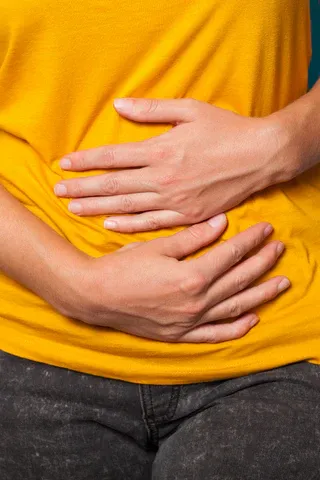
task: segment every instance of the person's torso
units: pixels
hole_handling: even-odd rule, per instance
[[[103,227],[103,218],[79,218],[68,212],[66,200],[56,199],[52,188],[59,179],[76,175],[60,171],[58,160],[67,152],[112,143],[143,140],[167,130],[164,126],[135,124],[120,118],[112,107],[113,98],[120,97],[196,98],[244,115],[265,116],[295,100],[306,91],[310,51],[309,8],[307,0],[173,0],[138,0],[86,0],[79,2],[68,0],[0,0],[0,177],[5,187],[30,209],[78,248],[94,256],[107,254],[130,242],[170,234],[172,230],[131,235],[107,232]],[[157,383],[179,383],[236,375],[305,358],[319,359],[320,341],[319,263],[320,213],[320,169],[315,169],[291,183],[258,194],[229,213],[229,227],[223,238],[228,238],[253,223],[264,220],[273,222],[277,237],[285,242],[288,251],[272,274],[282,273],[289,276],[293,284],[292,290],[275,302],[260,309],[262,323],[244,339],[219,345],[174,345],[151,341],[70,321],[55,312],[46,303],[4,276],[0,276],[0,348],[30,358],[116,378]]]

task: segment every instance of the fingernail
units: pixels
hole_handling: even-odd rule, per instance
[[[251,320],[249,325],[251,326],[249,327],[252,327],[256,325],[259,321],[259,320],[258,316],[254,315],[253,316]]]
[[[68,206],[69,211],[75,214],[77,214],[81,213],[83,209],[81,204],[77,202],[70,202]]]
[[[264,235],[266,236],[270,235],[273,231],[273,227],[270,223],[265,229],[264,231]]]
[[[281,242],[280,242],[277,247],[276,251],[278,255],[282,254],[285,248],[285,245]]]
[[[131,99],[119,98],[121,99],[115,99],[113,103],[115,108],[119,111],[127,111],[132,108],[133,102]]]
[[[112,220],[108,220],[110,219],[104,221],[104,227],[107,229],[112,229],[110,230],[117,228],[118,224],[118,223]]]
[[[291,283],[288,279],[284,279],[279,283],[278,288],[278,292],[281,292],[289,288],[291,284]]]
[[[67,189],[65,185],[61,184],[56,184],[54,188],[54,191],[57,196],[63,196],[67,194]]]
[[[211,218],[207,221],[210,226],[214,228],[220,227],[221,226],[227,222],[227,218],[225,214],[221,214]]]
[[[63,169],[70,169],[71,167],[71,160],[67,158],[63,158],[59,163],[60,167]]]

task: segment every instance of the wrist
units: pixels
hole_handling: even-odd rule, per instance
[[[284,115],[281,110],[269,116],[264,119],[265,125],[265,147],[268,152],[262,174],[265,178],[266,186],[267,187],[290,181],[300,173],[300,160],[301,156],[299,150],[299,143],[296,138],[295,133],[296,127],[293,123],[289,115]]]
[[[81,321],[90,325],[99,325],[101,314],[103,317],[103,325],[107,327],[108,317],[110,321],[110,327],[114,316],[110,305],[112,294],[107,291],[113,277],[115,276],[113,268],[109,265],[108,256],[97,258],[86,256],[82,254],[70,267],[66,268],[64,272],[65,283],[64,294],[58,309],[65,316]]]
[[[53,280],[52,297],[49,301],[58,312],[70,318],[78,318],[78,312],[81,312],[85,307],[85,305],[90,288],[90,279],[91,265],[94,259],[75,249],[73,251],[69,251],[67,256],[61,262],[61,268],[57,270]]]
[[[265,118],[273,134],[271,140],[275,145],[275,152],[274,159],[270,167],[271,173],[271,184],[275,184],[289,181],[318,163],[320,154],[319,132],[320,118],[320,103],[311,92],[310,92],[285,108]]]

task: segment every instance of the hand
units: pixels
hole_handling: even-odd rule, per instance
[[[283,276],[276,277],[257,286],[249,286],[276,263],[284,248],[282,242],[274,241],[261,248],[262,244],[273,228],[266,222],[256,225],[214,248],[199,258],[186,261],[184,257],[215,241],[226,227],[226,215],[220,215],[210,221],[195,225],[170,237],[156,239],[149,242],[135,244],[125,247],[114,253],[98,259],[89,259],[85,269],[80,275],[82,288],[77,297],[78,301],[72,302],[64,314],[93,325],[108,327],[131,334],[167,342],[204,342],[213,343],[236,339],[246,334],[258,320],[257,316],[247,312],[276,297],[289,286],[289,281]],[[259,252],[244,260],[248,253],[251,253],[259,247]]]
[[[125,169],[121,171],[62,181],[55,188],[56,195],[78,199],[69,204],[70,210],[77,215],[134,214],[109,217],[105,223],[105,227],[120,232],[132,232],[154,230],[166,227],[193,224],[225,211],[239,204],[255,192],[275,183],[274,170],[280,163],[280,153],[283,146],[279,133],[279,123],[268,118],[249,118],[194,100],[131,100],[116,101],[118,112],[129,119],[138,122],[171,123],[175,125],[170,131],[160,136],[141,142],[107,146],[71,154],[60,162],[62,168],[75,171],[83,171],[95,169]]]

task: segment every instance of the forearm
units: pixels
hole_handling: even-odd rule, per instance
[[[289,180],[309,169],[317,165],[320,161],[320,79],[313,88],[305,95],[282,110],[270,116],[271,120],[276,122],[279,128],[279,135],[281,147],[275,174],[276,180],[275,184],[284,181]]]
[[[63,308],[64,304],[77,295],[78,268],[88,258],[55,232],[47,225],[31,213],[0,185],[0,270],[19,283],[31,290],[57,308]]]

